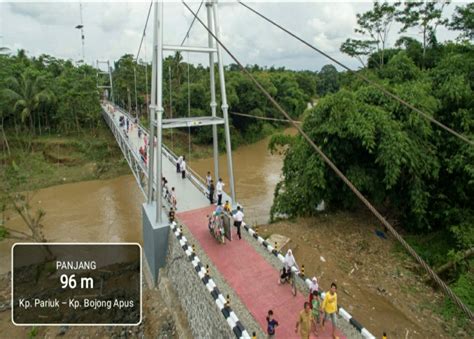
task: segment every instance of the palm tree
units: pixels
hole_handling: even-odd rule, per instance
[[[19,112],[21,121],[23,124],[29,118],[30,128],[35,133],[34,120],[34,113],[38,112],[41,105],[50,103],[54,97],[52,93],[47,89],[46,89],[44,84],[45,78],[42,76],[35,76],[28,72],[24,72],[19,78],[11,77],[7,79],[7,87],[3,91],[3,95],[9,100],[10,100],[13,106],[13,112],[15,113]]]

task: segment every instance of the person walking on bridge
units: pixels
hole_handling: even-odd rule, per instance
[[[223,185],[224,187],[225,185],[222,180],[222,178],[219,178],[216,186],[218,202],[217,200],[217,205],[222,204]]]
[[[267,324],[267,335],[268,333],[267,339],[274,339],[275,337],[276,327],[280,325],[279,324],[278,321],[273,318],[273,311],[271,310],[269,310],[266,318]]]
[[[215,189],[213,180],[211,178],[209,188],[209,199],[211,206],[213,203],[213,201]]]
[[[172,187],[171,190],[171,202],[174,209],[175,210],[177,210],[177,201],[175,187]]]
[[[234,226],[237,227],[237,234],[239,237],[239,241],[241,238],[241,227],[243,220],[244,214],[241,210],[240,206],[237,206],[237,209],[236,214],[235,212],[233,216],[234,222]],[[220,203],[217,204],[220,205]]]
[[[185,179],[186,177],[186,164],[185,157],[183,156],[180,168],[181,170],[182,179]]]
[[[208,170],[206,177],[206,185],[207,189],[209,189],[211,180],[212,180],[211,172],[209,171]]]
[[[310,332],[312,327],[313,321],[313,316],[311,310],[311,308],[309,302],[305,302],[304,304],[304,308],[299,314],[299,316],[296,324],[295,333],[299,332],[301,339],[309,339],[310,337]]]
[[[310,287],[309,300],[310,305],[312,308],[312,301],[313,299],[314,293],[315,291],[318,295],[319,293],[319,286],[317,278],[314,276],[312,279]]]
[[[181,164],[183,160],[183,156],[179,156],[176,163],[176,172],[179,173],[181,172]]]
[[[329,291],[325,295],[321,308],[324,312],[324,317],[322,321],[322,327],[324,331],[325,324],[326,320],[330,319],[332,323],[332,337],[335,339],[339,338],[335,335],[337,321],[336,317],[337,309],[337,295],[336,291],[338,286],[333,282]]]

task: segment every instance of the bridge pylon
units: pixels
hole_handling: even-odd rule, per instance
[[[96,67],[97,71],[96,76],[97,85],[96,85],[98,89],[105,90],[107,99],[113,103],[114,103],[113,83],[112,76],[112,69],[109,60],[96,60]],[[108,71],[104,71],[101,67],[106,64],[107,70]],[[104,93],[101,94],[104,95]]]
[[[143,206],[143,217],[145,253],[151,266],[152,274],[157,277],[159,268],[165,265],[167,243],[162,242],[168,238],[169,223],[164,212],[161,194],[162,190],[163,136],[163,130],[172,128],[212,126],[214,174],[216,181],[219,177],[218,128],[220,124],[224,126],[228,174],[232,205],[236,204],[229,119],[222,49],[212,35],[208,33],[208,46],[168,45],[163,43],[164,28],[163,30],[164,6],[163,0],[154,0],[152,76],[150,111],[150,137],[148,141],[148,182],[147,201]],[[168,118],[163,118],[163,53],[170,51],[209,54],[210,94],[210,112],[208,116]],[[220,29],[218,17],[217,0],[205,0],[208,28],[220,39]],[[216,62],[217,66],[222,116],[217,115],[215,67]]]
[[[211,34],[208,34],[208,46],[195,46],[167,45],[163,43],[163,37],[164,31],[163,27],[164,7],[163,1],[155,1],[153,45],[152,78],[150,131],[157,136],[157,145],[150,144],[150,151],[156,146],[157,164],[150,164],[150,172],[156,167],[156,175],[149,173],[149,179],[151,183],[154,177],[161,178],[161,161],[162,133],[163,129],[186,127],[193,127],[212,126],[214,167],[214,175],[217,181],[219,176],[218,155],[218,137],[217,129],[219,125],[224,125],[229,182],[232,204],[236,203],[231,144],[229,119],[222,50]],[[173,118],[169,119],[163,118],[163,55],[164,51],[184,51],[192,53],[203,53],[209,55],[210,85],[211,100],[210,105],[210,116]],[[218,17],[217,0],[207,0],[205,4],[207,11],[207,23],[213,33],[219,38],[220,32]],[[214,67],[217,61],[220,90],[222,117],[217,116],[215,73]],[[156,222],[162,222],[162,205],[157,203]],[[156,180],[158,193],[161,189],[161,180]],[[152,192],[149,192],[148,199],[149,204],[153,199]]]

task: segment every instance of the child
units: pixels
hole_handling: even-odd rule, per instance
[[[267,329],[268,339],[275,338],[275,328],[280,324],[274,319],[273,318],[273,311],[271,310],[269,310],[266,318],[267,322]]]
[[[172,223],[175,219],[175,212],[173,208],[174,207],[171,207],[168,215],[169,217],[169,222]]]
[[[320,299],[319,294],[317,291],[313,291],[312,294],[312,310],[315,328],[315,334],[317,337],[318,333],[318,326],[320,323]]]
[[[228,200],[226,200],[224,207],[224,211],[229,213],[231,212],[231,208],[230,204]]]

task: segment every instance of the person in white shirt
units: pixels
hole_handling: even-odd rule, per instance
[[[208,170],[206,177],[206,185],[209,190],[211,180],[212,180],[211,172],[209,171]]]
[[[182,179],[185,179],[186,177],[186,163],[184,155],[182,158],[181,166],[180,166],[182,177]]]
[[[239,241],[241,238],[241,227],[244,215],[245,214],[241,211],[240,206],[237,206],[237,210],[233,215],[234,222],[234,226],[237,227],[237,234],[239,237]]]
[[[171,190],[171,200],[172,206],[174,210],[177,210],[177,203],[175,187],[172,187]]]
[[[219,205],[220,204],[221,206],[222,202],[223,186],[225,186],[225,185],[222,180],[220,177],[216,185],[217,196],[218,198],[217,204]]]

